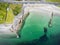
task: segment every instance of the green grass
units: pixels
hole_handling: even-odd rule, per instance
[[[3,11],[0,11],[0,25],[2,22],[3,24],[5,20],[5,16],[7,14]]]
[[[11,9],[7,11],[7,17],[6,15],[6,11],[2,11],[1,9],[0,13],[0,24],[5,23],[12,23],[14,18],[14,15],[11,8],[9,8]],[[6,21],[5,19],[6,17]]]
[[[0,24],[7,23],[12,23],[14,18],[14,14],[16,16],[17,15],[21,12],[22,8],[22,4],[11,4],[10,2],[10,4],[2,2],[0,2]],[[8,6],[9,7],[11,8],[7,11],[6,11]]]
[[[12,23],[13,23],[14,17],[14,16],[13,12],[11,8],[9,8],[9,10],[7,12],[6,22],[7,24]]]
[[[46,2],[60,2],[60,0],[46,0]]]
[[[4,16],[2,15],[0,15],[0,23],[3,23],[4,22],[4,18],[3,20]]]

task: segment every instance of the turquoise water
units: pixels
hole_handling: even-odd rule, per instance
[[[59,41],[60,38],[59,34],[60,35],[60,17],[59,16],[54,16],[52,21],[52,27],[49,28],[48,26],[48,23],[50,19],[50,16],[48,14],[41,12],[39,14],[38,12],[30,12],[29,16],[26,18],[25,23],[20,33],[21,36],[21,38],[17,39],[17,38],[3,39],[4,38],[0,39],[0,43],[2,45],[3,44],[3,45],[21,45],[20,42],[32,41],[36,39],[38,40],[41,39],[41,36],[42,38],[45,38],[46,36],[44,37],[44,35],[45,33],[44,33],[44,27],[46,27],[47,28],[47,38],[49,39],[46,41],[43,40],[43,45],[47,44],[46,45],[49,45],[50,44],[50,45],[56,44]],[[42,45],[41,43],[42,43],[42,40],[38,41],[39,43],[37,43],[37,45],[40,45],[40,44]],[[41,42],[41,43],[40,42]],[[27,44],[26,44],[27,45]],[[28,45],[29,45],[29,44]]]
[[[37,39],[43,35],[44,35],[44,27],[47,27],[48,23],[50,17],[46,14],[40,13],[37,14],[37,12],[31,12],[29,16],[27,18],[25,22],[25,24],[22,30],[22,38],[24,38],[26,40],[30,40]]]

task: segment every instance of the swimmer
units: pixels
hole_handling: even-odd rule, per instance
[[[44,33],[47,34],[47,29],[48,28],[44,27]]]
[[[53,11],[50,19],[50,20],[48,24],[48,27],[51,27],[52,25],[53,13]]]
[[[51,18],[48,25],[48,27],[52,27],[52,25]]]
[[[20,18],[19,23],[19,24],[22,23],[22,18]]]

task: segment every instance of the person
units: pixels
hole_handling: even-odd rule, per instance
[[[48,27],[51,27],[52,25],[53,13],[53,11],[50,19],[50,20],[48,24]]]
[[[44,33],[47,34],[47,29],[48,28],[44,27]]]
[[[43,42],[41,41],[47,41],[48,40],[47,31],[47,27],[43,27],[44,31],[44,35],[42,36],[40,36],[39,41]]]

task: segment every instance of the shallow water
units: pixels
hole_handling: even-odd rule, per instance
[[[49,45],[50,44],[50,45],[57,44],[58,41],[59,41],[60,37],[59,34],[60,34],[60,17],[59,16],[54,16],[52,21],[52,27],[51,27],[50,28],[48,27],[48,23],[50,19],[50,16],[48,14],[40,12],[39,14],[38,12],[30,12],[30,15],[27,17],[27,19],[25,20],[25,23],[20,33],[21,34],[21,38],[18,39],[17,38],[11,38],[11,39],[3,39],[4,38],[0,39],[0,43],[1,45],[7,45],[8,44],[8,45],[29,45],[30,44],[30,45],[34,45],[34,40],[36,41],[36,45],[40,45],[41,44],[41,45],[45,45],[46,44],[46,45]],[[47,28],[47,35],[45,35],[45,33],[44,33],[44,27],[46,27]],[[20,44],[20,42],[24,42],[25,41],[26,43]],[[31,41],[28,43],[26,41]],[[35,40],[35,39],[37,39]],[[36,40],[38,40],[36,41]],[[37,42],[38,41],[38,43]],[[32,43],[31,43],[32,42]]]
[[[37,15],[37,12],[31,12],[29,16],[27,18],[25,22],[25,24],[22,30],[22,38],[24,38],[26,40],[30,40],[37,39],[43,35],[44,35],[44,27],[47,27],[48,23],[50,17],[46,14],[43,15],[43,13],[38,13]],[[48,17],[49,17],[49,18],[48,19]]]

